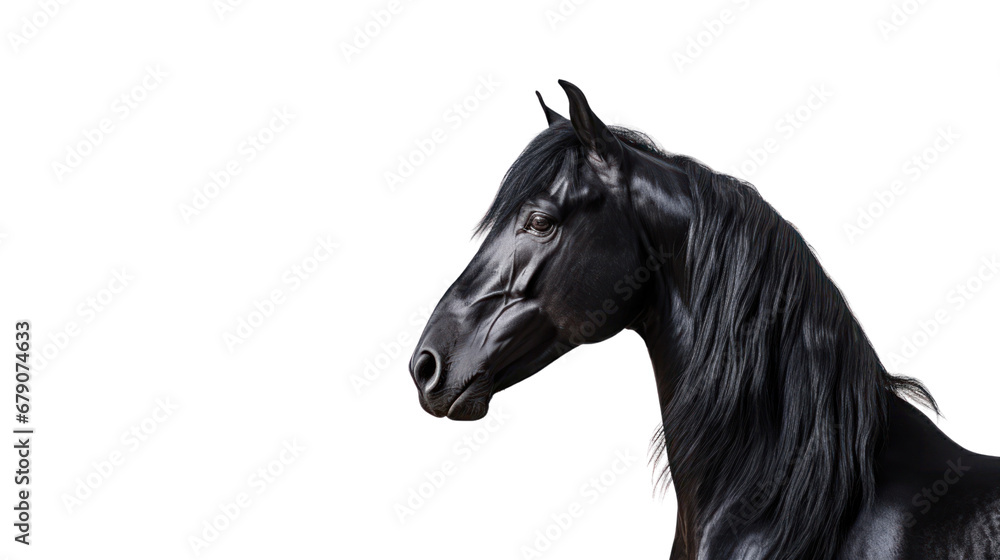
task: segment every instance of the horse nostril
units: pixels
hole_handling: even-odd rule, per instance
[[[440,366],[434,355],[429,351],[425,350],[420,353],[411,372],[417,385],[425,393],[430,392],[438,382],[440,370]]]

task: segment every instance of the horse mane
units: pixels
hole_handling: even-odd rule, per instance
[[[494,225],[504,223],[528,200],[540,194],[550,187],[563,164],[568,151],[582,146],[568,121],[551,125],[535,137],[521,153],[505,174],[493,202],[474,230],[474,236],[489,232]],[[645,134],[628,128],[612,126],[611,130],[620,141],[633,148],[662,159],[669,157]]]
[[[474,230],[474,235],[480,235],[490,231],[494,225],[505,223],[511,216],[516,214],[526,201],[540,194],[552,184],[565,159],[567,152],[572,148],[581,146],[570,124],[563,123],[551,126],[536,136],[521,153],[505,174],[492,204]]]
[[[678,492],[679,515],[700,533],[713,526],[751,538],[760,558],[825,560],[832,557],[858,512],[873,502],[875,484],[874,459],[887,431],[887,409],[890,396],[907,397],[939,411],[927,389],[915,379],[888,374],[843,296],[795,228],[781,217],[749,183],[714,171],[692,158],[666,153],[644,134],[623,127],[610,127],[621,142],[683,171],[690,186],[694,211],[683,249],[688,275],[682,288],[692,318],[686,337],[688,352],[652,444],[654,465],[662,465],[656,485],[665,489],[672,479]],[[568,121],[550,126],[530,142],[505,175],[497,196],[475,230],[478,235],[513,216],[522,204],[551,185],[570,150],[581,146]]]
[[[698,506],[691,514],[699,529],[715,523],[737,535],[751,536],[761,559],[831,559],[858,512],[874,501],[874,457],[886,433],[888,399],[893,395],[909,397],[938,412],[936,403],[920,381],[888,374],[846,301],[797,230],[764,201],[751,184],[714,171],[689,157],[660,155],[685,171],[691,188],[694,212],[686,240],[687,300],[692,318],[689,353],[663,417],[664,421],[653,441],[655,464],[671,454],[657,482],[669,483],[670,476]]]

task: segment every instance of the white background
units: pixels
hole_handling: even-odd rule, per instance
[[[0,175],[0,340],[11,365],[15,320],[32,321],[36,359],[32,395],[32,546],[13,543],[14,452],[3,454],[4,549],[11,558],[181,558],[195,556],[191,537],[206,538],[200,557],[521,558],[553,520],[577,502],[583,512],[541,555],[547,558],[666,557],[673,536],[674,498],[654,499],[646,447],[659,419],[651,370],[640,338],[629,332],[597,346],[582,348],[493,400],[494,422],[460,423],[432,418],[421,410],[406,365],[427,313],[478,247],[470,235],[509,164],[545,123],[532,91],[540,89],[554,109],[567,112],[559,77],[580,85],[603,120],[645,130],[670,151],[693,155],[717,169],[745,176],[810,242],[886,361],[914,338],[921,348],[890,369],[924,380],[948,417],[939,425],[961,445],[1000,456],[997,348],[1000,279],[980,277],[981,259],[998,256],[996,153],[1000,91],[996,3],[886,0],[807,3],[789,0],[692,2],[406,2],[361,2],[246,2],[223,14],[211,0],[163,3],[73,2],[54,10],[46,1],[8,0],[2,7]],[[225,341],[275,289],[285,297],[239,345]],[[401,515],[400,507],[448,460],[456,467],[412,512]],[[595,501],[589,481],[613,465],[618,452],[636,458]],[[204,530],[242,492],[251,500],[216,536]],[[14,428],[12,374],[2,386],[4,425]],[[232,160],[241,166],[222,191],[206,187]],[[385,173],[399,171],[401,157],[422,161],[391,189]],[[337,243],[331,257],[311,262],[319,238]],[[242,146],[252,134],[270,142],[251,159]],[[847,235],[862,210],[876,214],[858,236]],[[434,152],[422,158],[412,152],[437,129]],[[954,291],[959,283],[979,290],[960,307]],[[88,154],[73,168],[57,171],[77,148]],[[311,269],[297,286],[283,279],[303,265]],[[103,118],[114,128],[87,148]],[[941,129],[958,138],[930,151]],[[916,177],[913,156],[935,160]],[[905,189],[891,200],[884,194],[897,179]],[[181,213],[208,191],[196,216]],[[270,117],[282,109],[293,116],[287,125]],[[262,485],[259,468],[281,473]],[[799,112],[790,135],[786,114]],[[281,455],[292,442],[305,451]],[[136,428],[145,440],[122,438]]]

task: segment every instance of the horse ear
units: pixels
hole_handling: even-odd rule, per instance
[[[564,80],[559,80],[559,84],[565,91],[570,101],[570,119],[577,136],[590,153],[609,165],[615,165],[621,162],[624,150],[621,144],[611,131],[596,115],[591,109],[582,91],[576,86]]]
[[[540,93],[536,90],[536,95],[542,107],[546,117],[548,125],[551,127],[555,124],[566,121],[567,119],[550,108],[545,103]]]

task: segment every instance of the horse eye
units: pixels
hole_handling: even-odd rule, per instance
[[[550,218],[541,214],[533,214],[529,219],[527,227],[528,231],[537,235],[546,235],[551,232],[554,226]]]

